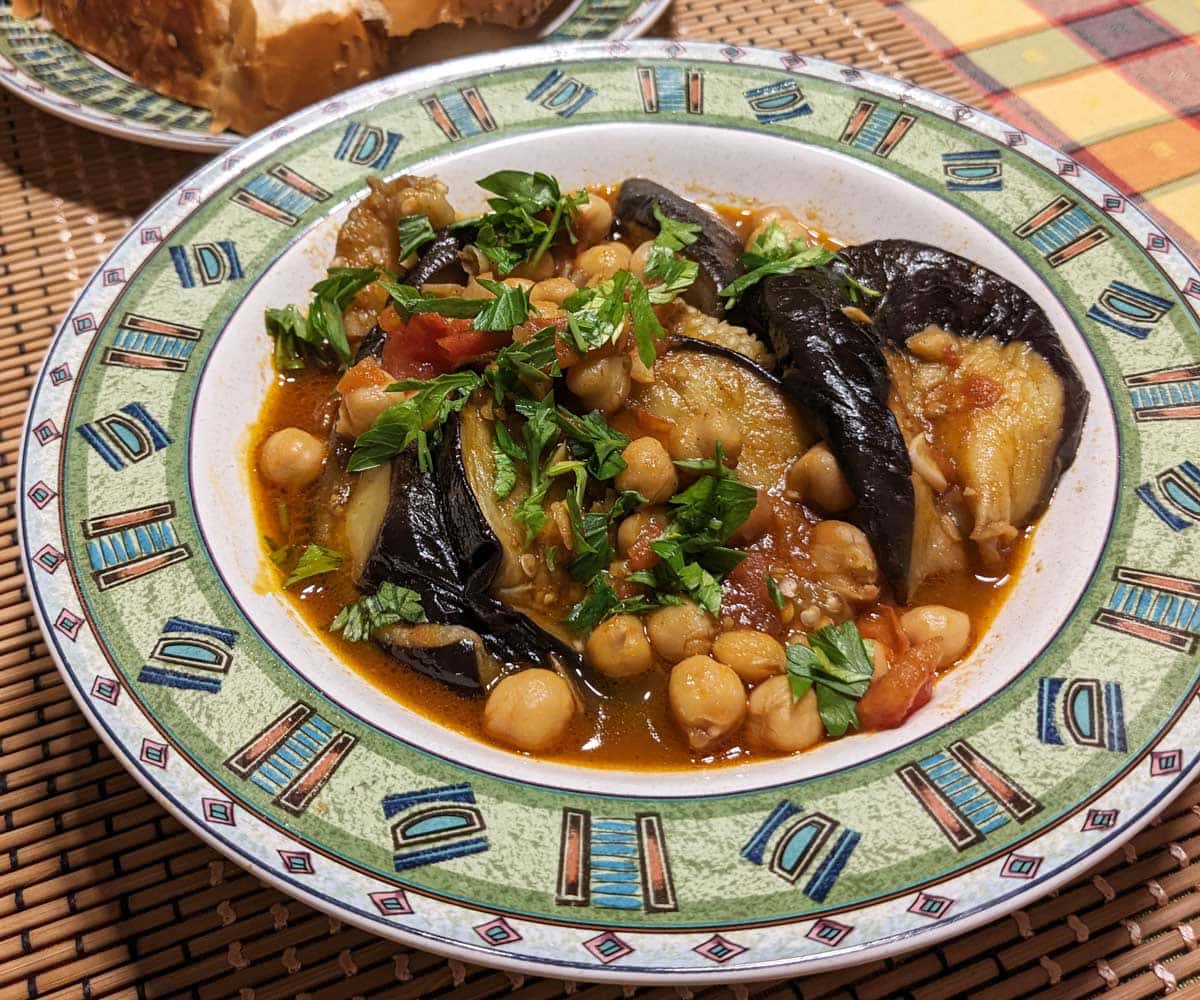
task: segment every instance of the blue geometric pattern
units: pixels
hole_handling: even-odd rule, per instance
[[[280,794],[332,739],[337,729],[319,715],[313,714],[287,738],[284,743],[249,777],[255,784],[273,796]]]

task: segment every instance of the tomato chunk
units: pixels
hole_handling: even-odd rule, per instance
[[[395,377],[428,379],[461,367],[509,344],[512,339],[511,331],[479,331],[472,328],[471,321],[464,319],[451,319],[432,313],[417,313],[405,322],[393,313],[388,315],[390,308],[380,315],[380,324],[388,333],[382,356],[383,367]]]
[[[940,644],[936,639],[910,647],[908,651],[892,660],[889,671],[880,678],[873,681],[866,694],[857,704],[857,714],[862,728],[869,730],[891,729],[900,725],[914,712],[931,699],[933,682],[940,653]]]

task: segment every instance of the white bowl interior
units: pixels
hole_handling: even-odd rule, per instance
[[[778,138],[707,127],[651,124],[610,124],[557,129],[551,139],[535,133],[492,142],[411,166],[406,172],[436,174],[449,185],[452,203],[462,212],[482,208],[483,194],[473,181],[499,168],[550,171],[568,188],[641,175],[704,199],[786,204],[799,212],[812,209],[823,226],[848,243],[895,236],[931,243],[976,260],[1026,289],[1044,307],[1081,371],[1093,398],[1078,457],[1039,527],[1022,577],[987,635],[968,661],[937,684],[932,702],[895,731],[851,736],[800,756],[697,771],[690,775],[685,794],[745,791],[819,775],[874,757],[928,734],[998,692],[1034,659],[1067,619],[1091,575],[1106,536],[1119,467],[1116,430],[1107,391],[1085,341],[1053,293],[1024,261],[978,222],[948,202],[875,167],[839,153]],[[212,548],[211,555],[250,621],[294,668],[337,701],[381,729],[464,764],[524,780],[599,792],[669,797],[680,794],[680,782],[669,773],[629,772],[543,762],[514,755],[456,734],[396,703],[339,661],[280,594],[264,586],[266,561],[250,507],[246,448],[271,377],[270,343],[262,328],[263,308],[306,301],[306,289],[324,275],[346,207],[301,235],[248,292],[216,342],[199,389],[190,445],[197,516]]]

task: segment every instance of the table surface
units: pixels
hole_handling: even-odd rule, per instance
[[[625,995],[672,997],[689,991],[594,986],[516,976],[450,961],[384,941],[333,920],[264,885],[199,841],[150,798],[107,752],[77,709],[49,657],[23,584],[15,534],[15,456],[28,396],[50,336],[78,289],[138,214],[203,160],[108,139],[43,115],[0,91],[0,818],[0,998],[275,997],[435,997],[607,998]],[[874,998],[901,995],[933,1000],[967,993],[983,998],[1106,996],[1126,1000],[1169,993],[1200,995],[1200,862],[1200,788],[1197,784],[1124,848],[1051,897],[936,948],[803,980],[703,991],[702,996]],[[656,34],[798,50],[887,72],[986,106],[991,97],[931,52],[923,41],[875,0],[793,0],[781,9],[769,3],[679,0]]]

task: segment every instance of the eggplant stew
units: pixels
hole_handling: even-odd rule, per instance
[[[645,178],[610,188],[565,193],[550,175],[503,170],[478,182],[490,195],[484,215],[460,217],[436,178],[373,179],[339,232],[334,263],[308,303],[267,310],[276,374],[250,452],[257,514],[280,587],[343,659],[412,709],[450,727],[518,752],[599,766],[668,768],[794,753],[855,731],[895,728],[930,699],[935,680],[970,654],[1013,583],[1035,522],[1077,450],[1089,394],[1046,316],[1025,292],[989,270],[938,248],[896,239],[843,247],[783,209],[704,208]]]

